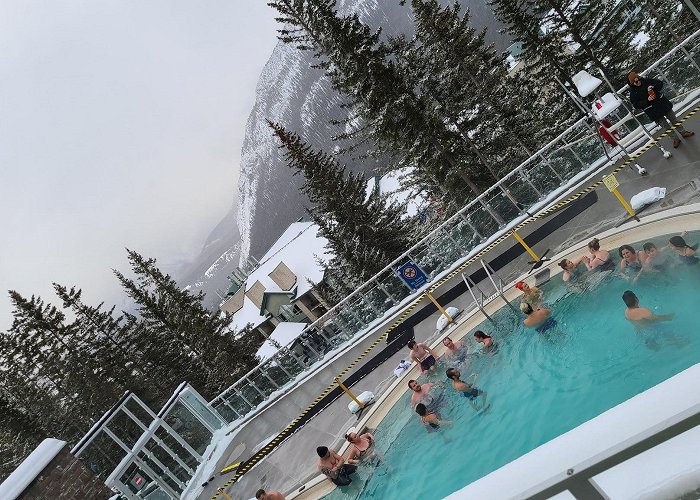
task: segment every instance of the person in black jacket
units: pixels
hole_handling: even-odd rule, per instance
[[[667,121],[672,125],[679,120],[674,112],[672,104],[662,93],[664,83],[659,80],[640,76],[637,72],[631,71],[628,75],[628,79],[630,86],[630,99],[633,105],[637,109],[643,109],[649,118],[663,128],[667,127],[663,120]],[[680,145],[680,136],[685,138],[693,136],[695,132],[685,130],[683,126],[679,124],[675,130],[677,137],[673,137],[673,147],[676,148]]]

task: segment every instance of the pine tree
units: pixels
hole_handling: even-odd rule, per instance
[[[348,106],[363,125],[364,133],[371,136],[379,149],[397,159],[396,168],[407,166],[426,171],[419,179],[437,178],[455,197],[464,197],[465,186],[475,195],[482,193],[482,187],[493,182],[479,164],[470,160],[472,156],[460,135],[433,113],[429,102],[414,93],[413,82],[407,82],[392,59],[390,46],[380,41],[380,32],[374,32],[360,21],[357,15],[341,16],[337,14],[334,0],[272,0],[269,4],[281,14],[277,20],[286,26],[279,31],[282,42],[293,44],[303,50],[313,50],[321,68],[325,69],[335,89],[350,98]],[[445,169],[457,174],[462,184],[457,186],[452,175],[445,175]]]
[[[230,374],[246,371],[254,366],[255,360],[251,345],[257,349],[264,340],[255,335],[240,335],[229,328],[230,318],[219,314],[213,314],[203,306],[203,293],[193,294],[187,290],[180,288],[173,278],[159,269],[155,259],[147,259],[134,251],[127,249],[127,256],[135,279],[129,278],[119,271],[114,272],[127,294],[138,306],[140,319],[127,316],[127,323],[132,328],[129,341],[143,353],[144,361],[169,369],[171,374],[169,381],[187,380],[204,395],[213,397],[224,386],[233,383]],[[223,364],[222,355],[227,360]]]
[[[303,174],[305,179],[302,189],[311,203],[309,210],[313,221],[320,227],[320,233],[329,241],[328,246],[334,255],[329,267],[337,271],[342,270],[347,281],[355,279],[361,283],[378,272],[407,249],[413,241],[412,236],[415,232],[413,222],[405,217],[405,208],[398,204],[388,202],[387,197],[373,192],[368,198],[365,191],[366,181],[363,175],[350,173],[331,156],[323,152],[315,151],[296,134],[285,130],[281,125],[269,122],[276,136],[280,140],[288,166],[298,174]]]

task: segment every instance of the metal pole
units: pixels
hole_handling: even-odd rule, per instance
[[[432,295],[430,292],[426,291],[426,295],[437,308],[441,313],[443,315],[447,318],[448,322],[448,323],[452,323],[454,320],[438,302]]]
[[[340,380],[340,379],[336,377],[335,380],[343,391],[351,397],[358,405],[360,409],[364,409],[366,405],[359,400]]]
[[[517,241],[522,245],[527,252],[534,260],[539,262],[541,260],[540,259],[524,240],[520,235],[518,235],[516,231],[513,231],[512,234]]]
[[[700,21],[700,13],[696,7],[695,6],[692,0],[684,0],[684,2],[696,18],[696,19]]]
[[[463,279],[468,288],[469,291],[477,307],[492,324],[496,325],[496,323],[486,312],[480,301],[478,300],[473,291],[472,286],[476,287],[476,284],[473,283],[470,278],[467,278],[462,272],[461,274]]]

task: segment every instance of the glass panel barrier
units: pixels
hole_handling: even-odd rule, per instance
[[[198,453],[202,455],[212,439],[212,434],[197,418],[191,411],[191,410],[178,401],[173,406],[164,417],[163,419],[174,431]]]

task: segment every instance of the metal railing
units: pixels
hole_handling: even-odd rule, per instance
[[[608,163],[607,154],[615,158],[615,147],[610,152],[593,134],[598,133],[586,118],[581,118],[490,188],[451,217],[434,228],[429,234],[305,329],[292,349],[285,348],[252,370],[211,401],[212,405],[227,422],[250,418],[307,373],[327,354],[356,338],[387,314],[410,302],[413,297],[396,274],[394,267],[408,257],[420,266],[433,280],[458,265],[534,211],[540,210]],[[695,99],[700,93],[700,46],[697,31],[643,72],[663,79],[666,84],[666,94],[679,108]],[[641,133],[638,147],[647,139]],[[649,130],[657,125],[645,122]]]

